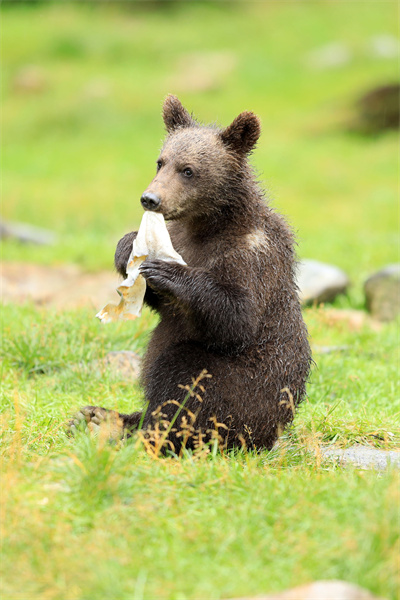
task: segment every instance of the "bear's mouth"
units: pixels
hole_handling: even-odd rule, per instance
[[[184,214],[184,210],[176,209],[172,209],[174,210],[163,212],[162,210],[159,212],[162,212],[165,220],[168,221],[177,220],[181,218]]]

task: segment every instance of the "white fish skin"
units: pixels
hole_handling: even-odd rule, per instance
[[[131,320],[140,317],[146,289],[146,282],[139,270],[141,264],[148,258],[177,262],[181,264],[186,264],[180,255],[174,249],[162,214],[145,211],[143,216],[138,233],[133,243],[132,251],[128,260],[126,272],[127,277],[117,289],[117,291],[121,297],[119,304],[108,304],[95,315],[103,324],[120,320]]]

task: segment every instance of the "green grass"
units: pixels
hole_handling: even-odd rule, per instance
[[[33,449],[45,453],[59,443],[62,450],[65,440],[64,432],[59,428],[68,416],[84,404],[101,405],[127,412],[140,407],[142,398],[139,388],[128,381],[121,380],[108,370],[96,368],[94,363],[110,351],[130,349],[142,354],[155,319],[147,310],[138,322],[100,326],[88,309],[66,312],[38,309],[28,305],[24,307],[3,306],[4,316],[2,354],[3,376],[3,410],[14,423],[16,406],[24,417],[20,422],[29,445],[41,432],[56,429],[50,446],[42,447],[42,439],[37,440]],[[293,435],[295,439],[308,435],[317,436],[320,442],[335,442],[343,446],[361,442],[384,448],[400,448],[398,377],[398,331],[395,324],[385,325],[382,330],[374,331],[366,324],[361,331],[350,331],[345,321],[326,327],[329,309],[307,309],[305,316],[315,350],[314,357],[316,363],[309,387],[308,399],[298,414]],[[326,345],[344,349],[327,354],[319,354],[319,348]]]
[[[309,396],[275,451],[233,455],[204,454],[179,460],[150,458],[135,440],[119,448],[81,433],[76,440],[66,437],[64,427],[69,415],[86,403],[127,411],[140,408],[143,402],[140,388],[110,372],[95,368],[93,363],[109,351],[132,348],[141,354],[154,319],[147,311],[140,321],[101,327],[87,310],[59,312],[29,307],[5,307],[3,357],[2,424],[3,598],[39,599],[172,598],[220,598],[275,591],[319,578],[338,578],[357,583],[385,597],[396,600],[397,585],[399,473],[358,472],[321,459],[320,443],[333,443],[340,447],[361,443],[384,449],[400,448],[398,391],[396,387],[398,361],[396,325],[388,325],[378,332],[367,326],[361,331],[352,332],[340,322],[327,329],[328,309],[308,309],[305,314],[314,345],[349,346],[345,351],[314,355],[317,362],[309,388]]]
[[[121,451],[97,445],[86,438],[78,441],[61,456],[22,467],[16,445],[14,461],[8,472],[4,532],[8,538],[9,548],[2,566],[7,574],[3,598],[119,598],[223,598],[278,590],[318,578],[348,580],[395,599],[397,572],[397,524],[398,480],[394,473],[377,474],[321,468],[316,462],[303,456],[299,465],[266,456],[221,457],[197,461],[150,461],[130,444]]]
[[[63,430],[68,417],[84,404],[96,404],[126,412],[140,408],[144,400],[139,386],[95,365],[108,351],[130,349],[142,354],[155,319],[147,310],[138,322],[101,326],[89,310],[56,311],[27,305],[3,307],[1,432],[2,474],[2,599],[90,600],[217,599],[270,593],[317,579],[342,579],[356,583],[389,600],[397,600],[400,587],[398,573],[399,477],[397,471],[362,472],[321,460],[320,445],[332,443],[344,448],[358,442],[382,449],[400,449],[398,369],[398,324],[356,327],[332,317],[328,307],[305,309],[316,364],[308,389],[308,397],[277,448],[269,453],[224,455],[213,452],[180,460],[151,458],[135,440],[118,447],[82,434],[71,440]],[[369,272],[398,259],[396,193],[398,188],[397,133],[366,137],[346,132],[353,100],[367,88],[397,78],[398,61],[371,56],[370,37],[384,33],[396,35],[397,6],[393,3],[354,2],[250,3],[169,3],[157,11],[127,4],[122,8],[76,4],[2,5],[3,218],[25,221],[55,230],[59,239],[54,247],[35,247],[4,241],[2,259],[48,264],[77,263],[89,270],[111,268],[115,241],[141,221],[140,195],[152,178],[163,133],[160,112],[163,96],[172,91],[202,120],[228,124],[241,110],[252,109],[263,118],[263,135],[252,160],[276,207],[287,215],[299,234],[299,254],[336,264],[348,271],[353,284],[348,295],[335,301],[335,308],[364,308],[362,281]],[[307,57],[312,50],[336,41],[345,43],[353,58],[346,65],[321,71],[311,68]],[[21,69],[32,64],[39,68],[43,89],[25,93],[14,86]],[[340,347],[327,355],[320,352],[321,346]]]

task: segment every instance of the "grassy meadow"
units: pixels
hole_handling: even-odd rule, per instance
[[[144,351],[155,317],[146,310],[138,322],[101,326],[89,309],[60,310],[27,304],[2,306],[1,496],[1,597],[5,600],[199,600],[213,600],[270,593],[318,579],[341,579],[358,584],[389,600],[399,598],[399,477],[397,471],[361,471],[321,459],[320,444],[333,444],[343,448],[360,443],[383,449],[400,449],[398,324],[353,323],[337,311],[364,310],[362,282],[374,270],[398,260],[398,136],[394,131],[370,137],[349,131],[356,97],[373,86],[396,81],[399,61],[376,51],[378,36],[396,36],[397,4],[389,2],[322,2],[176,3],[110,5],[67,3],[2,4],[2,217],[51,229],[58,235],[55,246],[28,246],[4,239],[1,260],[56,265],[75,263],[88,272],[111,269],[116,240],[141,222],[140,195],[152,178],[163,133],[160,111],[164,95],[174,92],[201,121],[228,124],[242,110],[254,110],[262,119],[263,133],[252,160],[274,206],[286,215],[299,235],[298,255],[335,264],[348,272],[353,286],[330,306],[304,309],[316,363],[305,403],[273,452],[221,454],[212,449],[182,459],[150,457],[136,439],[117,446],[82,434],[71,440],[63,430],[68,417],[82,405],[93,404],[128,412],[141,407],[144,398],[138,385],[94,364],[112,350]],[[336,63],[321,66],[321,56],[336,45]],[[337,349],[324,354],[326,345]]]

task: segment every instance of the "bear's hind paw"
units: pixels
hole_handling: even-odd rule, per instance
[[[117,440],[122,438],[124,434],[123,420],[118,412],[111,410],[93,406],[85,406],[77,412],[69,422],[68,428],[70,434],[74,435],[78,432],[87,428],[90,433],[95,435],[102,433],[111,440]]]

